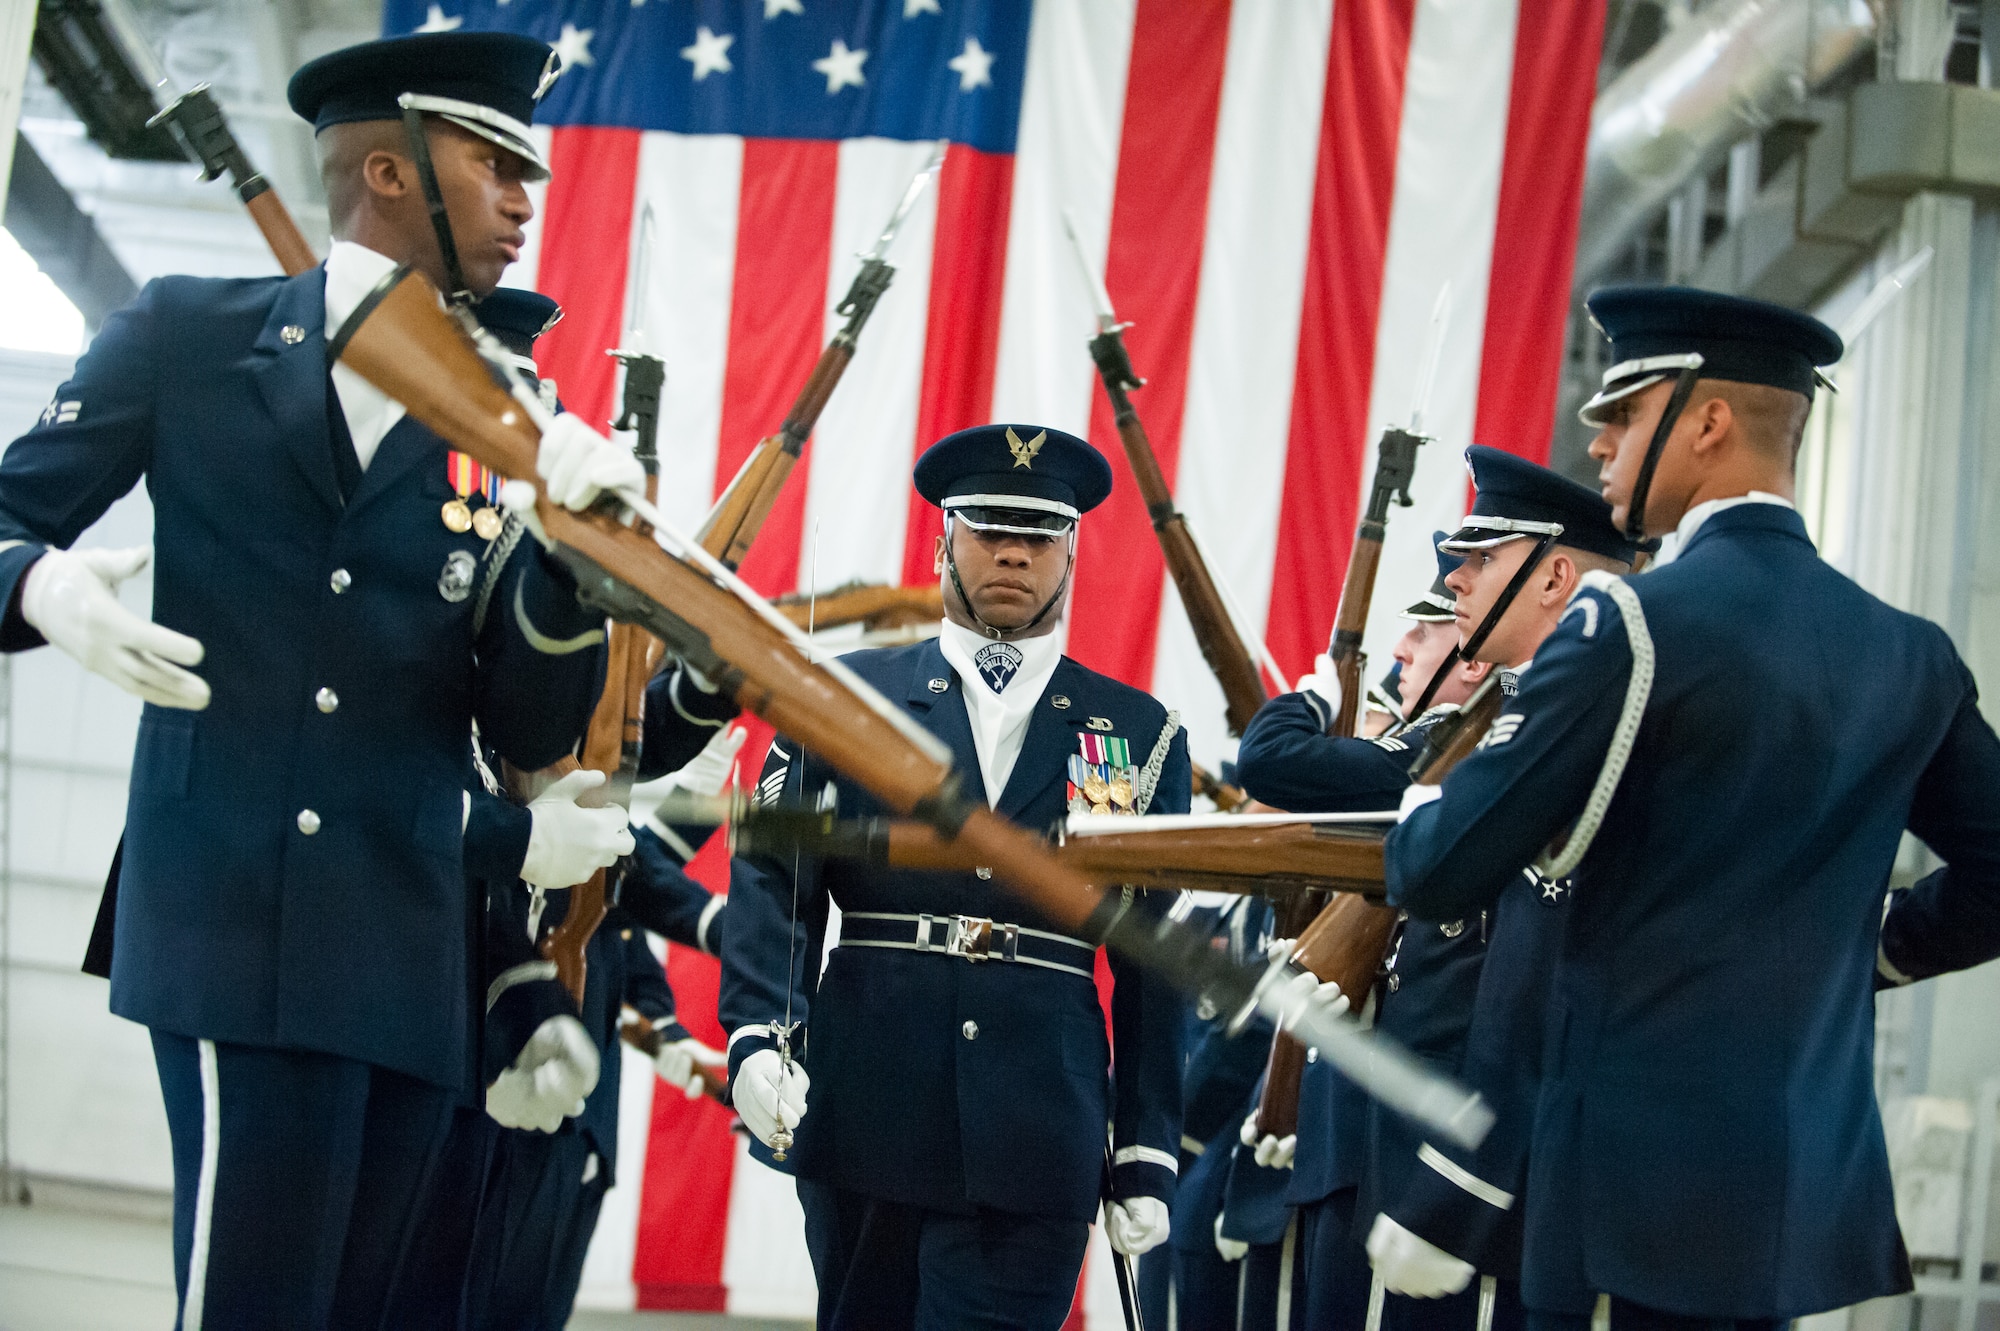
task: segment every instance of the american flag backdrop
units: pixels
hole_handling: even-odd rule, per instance
[[[939,186],[924,196],[889,255],[898,272],[744,573],[761,591],[931,580],[936,515],[908,485],[915,454],[947,431],[996,419],[1084,433],[1112,459],[1120,480],[1109,503],[1085,521],[1067,630],[1070,654],[1181,709],[1198,762],[1228,756],[1221,704],[1163,567],[1088,357],[1091,301],[1061,228],[1067,208],[1106,280],[1145,386],[1136,400],[1169,480],[1218,577],[1289,676],[1303,673],[1327,639],[1378,432],[1410,417],[1441,287],[1451,292],[1412,509],[1394,512],[1368,639],[1379,674],[1399,626],[1393,614],[1432,581],[1429,532],[1455,524],[1466,502],[1461,449],[1475,441],[1545,459],[1556,389],[1603,12],[1601,0],[431,0],[387,0],[385,32],[458,26],[528,31],[552,43],[569,65],[539,111],[554,168],[525,257],[507,279],[557,298],[568,314],[537,352],[569,408],[602,425],[614,409],[615,364],[603,353],[640,335],[669,368],[661,428],[662,509],[690,529],[806,380],[859,260],[940,138],[950,143]],[[640,1306],[809,1313],[811,1285],[787,1181],[740,1156],[717,1106],[651,1094],[643,1073],[627,1092],[629,1136],[586,1293],[630,1282]],[[715,1042],[713,962],[675,952],[669,970],[689,1025]],[[1088,1312],[1103,1326],[1119,1319],[1094,1259]],[[727,866],[705,854],[706,881],[721,886]]]

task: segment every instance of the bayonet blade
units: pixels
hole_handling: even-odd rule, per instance
[[[648,351],[645,340],[646,316],[649,293],[651,261],[656,229],[656,219],[653,204],[649,200],[644,206],[637,230],[632,259],[632,271],[627,300],[627,325],[622,342],[624,347],[636,352]]]
[[[940,140],[930,158],[912,179],[894,213],[871,251],[863,256],[864,261],[884,262],[895,238],[924,191],[941,170],[945,160],[948,141]]]
[[[1416,393],[1413,403],[1408,434],[1423,437],[1423,419],[1429,405],[1441,356],[1443,341],[1450,325],[1452,284],[1447,280],[1439,288],[1432,312],[1426,348],[1420,367]]]
[[[1078,234],[1071,211],[1065,207],[1062,213],[1063,226],[1094,304],[1094,312],[1100,334],[1115,332],[1122,327],[1117,318],[1103,278],[1092,265]]]
[[[1872,324],[1929,265],[1934,256],[1934,247],[1927,245],[1877,282],[1839,331],[1843,344],[1843,359]]]

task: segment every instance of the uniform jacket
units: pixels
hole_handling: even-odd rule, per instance
[[[1113,956],[1112,1021],[1118,1084],[1114,1098],[1107,1074],[1112,1055],[1094,985],[1081,976],[1035,967],[881,948],[836,948],[817,977],[829,899],[844,911],[958,914],[1051,929],[996,882],[965,874],[896,871],[844,861],[800,862],[794,903],[793,862],[738,858],[733,868],[720,1004],[724,1030],[783,1024],[787,1010],[806,1024],[803,1055],[812,1085],[793,1157],[799,1174],[883,1199],[940,1210],[979,1208],[1088,1220],[1099,1199],[1108,1120],[1124,1160],[1114,1171],[1114,1193],[1171,1198],[1180,1137],[1181,1002],[1162,981]],[[1124,737],[1141,766],[1163,732],[1166,711],[1153,698],[1063,659],[1035,709],[998,812],[1027,828],[1046,829],[1066,810],[1066,763],[1085,732]],[[961,684],[934,641],[849,655],[844,662],[948,745],[974,799],[985,798]],[[815,799],[835,772],[782,736],[774,744],[759,790]],[[1191,774],[1184,733],[1174,733],[1150,811],[1185,812]],[[841,818],[881,812],[852,782],[836,782]],[[772,1047],[768,1037],[752,1033],[732,1040],[732,1070],[754,1049]],[[1108,732],[1085,729],[1093,716],[1109,722]],[[1141,894],[1142,909],[1162,905]]]
[[[1246,792],[1273,806],[1300,813],[1394,810],[1410,782],[1409,766],[1430,727],[1449,713],[1436,709],[1397,735],[1367,739],[1334,737],[1325,733],[1327,718],[1310,695],[1295,692],[1269,701],[1246,728],[1239,751],[1238,774]],[[1295,1205],[1310,1204],[1348,1187],[1363,1188],[1354,1214],[1365,1229],[1385,1199],[1398,1193],[1420,1145],[1413,1128],[1392,1112],[1381,1108],[1332,1067],[1313,1060],[1301,1079],[1298,1142],[1287,1197]],[[1483,921],[1405,921],[1399,926],[1376,991],[1376,1023],[1412,1051],[1448,1072],[1457,1072],[1487,942]]]
[[[0,596],[13,608],[21,575],[46,546],[66,546],[136,482],[146,482],[155,512],[154,620],[203,641],[213,703],[202,713],[146,707],[133,761],[112,966],[111,1009],[139,1023],[188,1036],[331,1053],[456,1086],[467,1068],[468,900],[460,863],[462,792],[470,778],[470,723],[521,766],[541,766],[567,750],[584,727],[601,678],[601,618],[577,605],[571,580],[525,541],[500,574],[481,633],[472,626],[486,567],[484,541],[444,528],[438,510],[451,497],[444,443],[412,419],[391,429],[345,504],[335,476],[321,269],[283,280],[158,279],[109,320],[37,426],[7,449],[0,474]],[[10,609],[0,646],[18,651],[42,640]]]
[[[629,858],[620,885],[620,905],[613,906],[586,946],[585,1002],[580,1013],[529,935],[532,894],[518,878],[532,825],[529,810],[481,790],[474,793],[466,831],[466,861],[486,910],[481,971],[485,1046],[481,1085],[489,1083],[509,1066],[543,1021],[562,1013],[580,1017],[598,1049],[601,1074],[582,1114],[559,1130],[588,1134],[607,1173],[615,1167],[622,1053],[619,1026],[623,1008],[629,1004],[671,1041],[689,1035],[678,1021],[671,987],[646,942],[645,927],[654,927],[672,942],[710,952],[721,933],[726,898],[712,896],[661,852]],[[547,892],[537,929],[544,934],[567,916],[569,893]],[[643,846],[651,833],[635,828],[635,837]],[[623,904],[635,900],[643,904],[636,913]]]
[[[1518,1282],[1528,1149],[1542,1068],[1543,1029],[1572,886],[1526,871],[1504,888],[1488,916],[1489,936],[1457,1077],[1485,1097],[1497,1119],[1476,1151],[1425,1141],[1401,1188],[1382,1195],[1380,1208],[1413,1232],[1489,1274]]]
[[[1524,1301],[1546,1311],[1588,1312],[1598,1291],[1687,1316],[1783,1319],[1910,1289],[1872,1081],[1873,1001],[1885,882],[1906,826],[1950,866],[1925,901],[1908,902],[1885,941],[1910,966],[1964,965],[1999,952],[2000,744],[1978,712],[1971,678],[1941,628],[1886,606],[1819,561],[1796,512],[1750,503],[1710,516],[1671,564],[1632,579],[1658,659],[1651,693],[1622,782],[1574,882],[1550,1011],[1525,1210]],[[1628,629],[1608,592],[1586,587],[1538,654],[1490,742],[1451,774],[1441,799],[1415,812],[1387,841],[1389,896],[1415,913],[1449,919],[1485,908],[1583,808],[1618,721],[1634,656]]]

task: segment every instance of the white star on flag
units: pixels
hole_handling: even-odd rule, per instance
[[[566,70],[574,66],[592,66],[595,62],[589,51],[589,44],[594,35],[594,29],[580,29],[568,22],[563,24],[557,41],[551,44],[560,59],[561,68]]]
[[[439,4],[431,4],[428,8],[427,16],[424,22],[413,31],[420,33],[448,32],[459,28],[463,22],[463,17],[447,17]]]
[[[909,19],[924,13],[941,14],[939,6],[939,0],[904,0],[904,9],[903,18]]]
[[[710,73],[728,73],[733,67],[727,53],[735,38],[733,34],[716,35],[707,26],[700,26],[697,32],[694,43],[680,51],[681,56],[692,63],[692,78],[699,83]]]
[[[827,94],[832,95],[847,86],[863,86],[865,82],[861,66],[870,53],[866,50],[850,50],[841,39],[835,38],[829,55],[813,62],[811,68],[827,76]]]
[[[784,13],[789,13],[803,15],[804,11],[800,0],[764,0],[764,19],[768,21]]]
[[[970,91],[983,86],[992,86],[990,70],[996,56],[982,48],[976,37],[967,37],[962,53],[946,63],[948,67],[959,74],[961,80],[960,91]]]

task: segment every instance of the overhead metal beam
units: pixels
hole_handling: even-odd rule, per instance
[[[13,167],[7,190],[5,220],[8,231],[83,314],[87,328],[94,331],[112,311],[130,302],[138,294],[135,282],[100,233],[91,217],[83,212],[24,136],[14,135]]]

